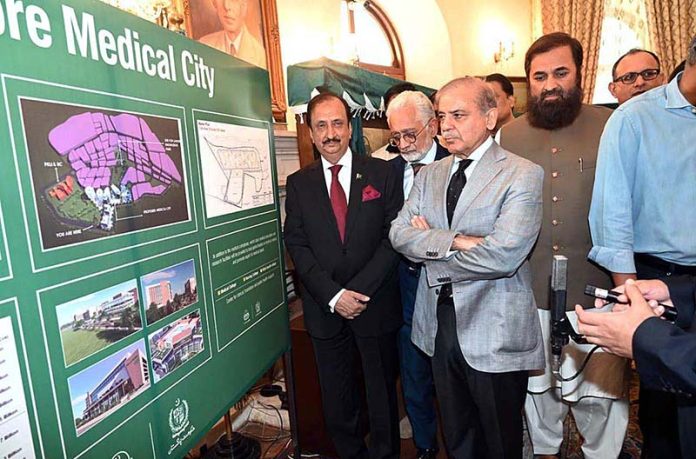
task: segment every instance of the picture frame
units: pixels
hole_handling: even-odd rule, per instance
[[[276,2],[272,0],[238,0],[246,4],[246,17],[244,21],[245,33],[249,32],[247,37],[253,45],[249,46],[240,46],[240,51],[246,53],[237,57],[268,70],[271,89],[271,100],[273,117],[276,122],[285,123],[287,108],[280,47],[280,41]],[[176,0],[184,14],[186,34],[189,38],[202,42],[224,51],[223,42],[223,25],[219,19],[212,0]]]

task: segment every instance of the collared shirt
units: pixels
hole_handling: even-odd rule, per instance
[[[437,145],[435,141],[433,141],[431,147],[425,155],[421,160],[415,161],[413,163],[406,161],[404,168],[403,188],[405,197],[408,197],[411,189],[413,185],[415,176],[414,171],[412,164],[415,163],[419,163],[425,165],[430,164],[435,161],[437,150]]]
[[[245,31],[245,26],[240,31],[234,41],[230,41],[229,36],[226,32],[224,35],[224,39],[225,49],[228,54],[231,54],[230,49],[231,51],[231,45],[234,45],[235,53],[235,57],[239,53],[242,39],[242,35],[243,35]]]
[[[344,154],[336,164],[342,166],[338,174],[338,179],[340,184],[345,192],[347,205],[349,203],[351,183],[352,163],[352,153],[349,147]],[[327,190],[330,196],[332,177],[332,173],[330,169],[333,165],[322,157],[321,160]],[[331,300],[329,304],[330,309],[333,314],[336,303],[345,290],[343,287]]]
[[[461,158],[460,156],[454,155],[454,159],[450,173],[450,179],[457,170],[459,166],[459,162],[465,159],[472,160],[472,163],[467,167],[465,171],[465,175],[468,181],[472,175],[473,171],[486,151],[491,147],[494,141],[490,136],[466,158]]]
[[[350,195],[352,164],[352,153],[349,147],[345,153],[336,164],[342,166],[338,174],[338,179],[340,184],[345,192],[347,205],[349,203]],[[325,181],[328,193],[330,194],[332,179],[332,173],[330,169],[333,165],[322,157],[321,156],[322,167],[324,174]]]
[[[597,168],[589,217],[593,243],[589,258],[613,273],[635,273],[634,253],[645,253],[676,264],[696,266],[696,171],[696,108],[688,102],[678,88],[681,74],[667,85],[653,89],[624,103],[609,118],[600,142]]]

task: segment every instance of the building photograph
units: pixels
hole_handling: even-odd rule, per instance
[[[198,301],[196,273],[194,260],[193,259],[144,275],[140,280],[145,302],[147,325],[151,324]]]
[[[142,329],[140,305],[136,280],[133,279],[60,305],[56,309],[65,363],[69,366],[101,350]]]
[[[200,310],[196,310],[156,331],[148,337],[153,373],[153,379],[156,383],[192,358],[204,349],[204,344]]]
[[[90,367],[69,378],[68,382],[72,404],[73,416],[78,436],[97,424],[150,387],[150,379],[144,341],[140,340]]]

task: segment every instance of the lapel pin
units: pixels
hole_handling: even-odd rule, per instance
[[[360,180],[362,177],[363,176],[359,173],[356,173],[355,179],[358,180]]]

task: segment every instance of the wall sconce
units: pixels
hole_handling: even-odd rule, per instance
[[[502,40],[498,42],[497,50],[494,53],[494,61],[496,64],[502,61],[507,61],[514,57],[514,42],[511,40],[504,41]]]

